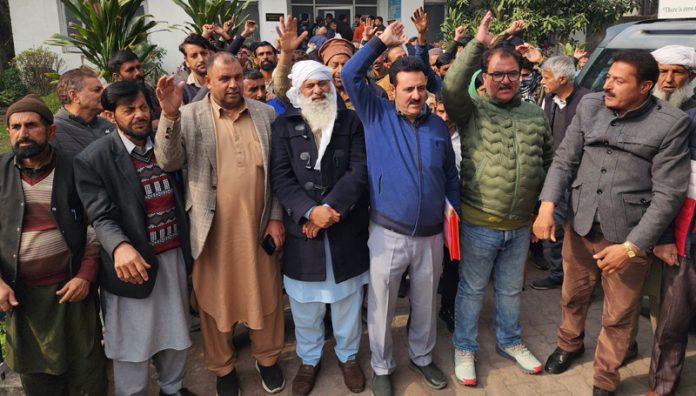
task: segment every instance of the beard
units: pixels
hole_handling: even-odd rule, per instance
[[[690,98],[693,94],[689,84],[685,84],[674,91],[675,92],[669,93],[663,90],[657,86],[653,89],[653,95],[659,99],[669,102],[672,105],[678,108]]]
[[[26,138],[16,142],[12,149],[16,157],[21,160],[34,157],[42,153],[46,150],[48,145],[48,141],[41,144],[31,139]],[[23,143],[31,143],[26,146],[19,146]]]
[[[321,130],[336,120],[337,110],[336,93],[326,93],[323,100],[317,101],[313,101],[311,97],[307,97],[301,94],[300,94],[299,98],[301,113],[303,117],[307,122],[312,131]]]
[[[142,131],[137,131],[130,127],[130,125],[124,125],[116,120],[117,127],[126,135],[132,137],[137,140],[145,140],[151,133],[151,125],[148,119],[147,122],[147,127]]]
[[[262,70],[267,71],[273,71],[276,66],[276,64],[271,61],[262,61],[259,66]]]

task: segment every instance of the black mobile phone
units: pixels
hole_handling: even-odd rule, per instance
[[[266,253],[270,256],[273,255],[276,249],[276,245],[271,235],[270,234],[266,235],[266,236],[262,242],[262,247]]]

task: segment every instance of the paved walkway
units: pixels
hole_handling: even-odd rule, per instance
[[[496,354],[494,337],[492,331],[492,298],[489,290],[481,317],[479,335],[480,349],[478,365],[479,387],[467,388],[456,384],[453,372],[453,352],[450,334],[442,322],[438,320],[438,341],[434,355],[435,362],[449,375],[450,383],[445,390],[435,391],[425,385],[415,373],[408,369],[408,356],[406,348],[406,327],[408,304],[406,298],[400,301],[393,327],[395,343],[395,356],[398,366],[394,376],[395,394],[411,396],[430,395],[440,396],[463,395],[492,395],[496,396],[515,395],[591,395],[592,381],[592,359],[600,324],[601,302],[598,298],[590,309],[586,333],[586,352],[581,361],[564,374],[531,376],[524,374],[509,361]],[[542,362],[555,348],[555,335],[560,316],[560,290],[537,291],[527,287],[523,293],[521,318],[523,330],[523,339]],[[621,370],[622,382],[617,395],[642,395],[646,393],[652,340],[649,320],[641,318],[638,340],[640,357]],[[199,395],[215,395],[215,377],[204,368],[200,333],[193,333],[194,346],[191,351],[185,385]],[[321,396],[353,395],[344,387],[335,356],[332,352],[333,341],[329,341],[325,350],[321,371],[312,395]],[[235,338],[239,351],[238,371],[245,396],[256,396],[267,395],[262,389],[250,355],[246,331],[239,331]],[[290,311],[286,308],[287,340],[280,362],[286,375],[286,389],[279,395],[291,395],[291,382],[299,364],[294,351],[294,336]],[[696,395],[696,337],[691,335],[679,395]],[[368,338],[365,328],[359,358],[366,374],[370,378]],[[21,394],[16,376],[10,375],[5,383],[0,383],[0,394]],[[526,284],[547,274],[537,270],[531,264]],[[157,396],[157,388],[153,378],[150,395]],[[369,387],[360,395],[370,395]]]

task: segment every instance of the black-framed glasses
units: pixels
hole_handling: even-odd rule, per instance
[[[519,71],[512,71],[508,72],[498,72],[486,73],[491,76],[492,80],[495,82],[501,82],[505,79],[506,75],[510,81],[514,81],[519,80],[520,76],[521,75]]]

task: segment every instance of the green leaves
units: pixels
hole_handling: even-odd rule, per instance
[[[111,79],[107,70],[108,60],[113,51],[128,49],[134,51],[141,59],[145,59],[155,46],[147,42],[148,36],[158,24],[150,14],[137,15],[144,0],[61,0],[66,10],[74,16],[78,23],[69,22],[70,27],[76,30],[68,35],[53,34],[45,44],[67,47],[77,47],[87,60],[96,66],[104,77]]]
[[[240,20],[239,16],[243,10],[247,7],[251,0],[245,0],[241,2],[238,0],[226,1],[228,0],[171,0],[177,5],[191,18],[191,22],[185,23],[189,31],[201,34],[203,25],[213,23],[222,27],[226,21],[233,19],[234,23],[229,32],[230,36],[234,37],[239,28],[243,26],[249,16],[246,16]]]
[[[527,23],[524,34],[525,40],[536,45],[541,45],[545,43],[554,43],[560,40],[565,41],[572,33],[587,29],[589,31],[600,31],[609,25],[617,21],[622,15],[636,7],[640,1],[636,0],[558,0],[554,1],[542,0],[448,0],[449,10],[447,19],[441,26],[445,39],[451,39],[457,26],[465,24],[469,27],[469,33],[474,33],[484,13],[489,9],[493,11],[495,18],[490,29],[495,32],[503,32],[513,20],[524,19]]]

